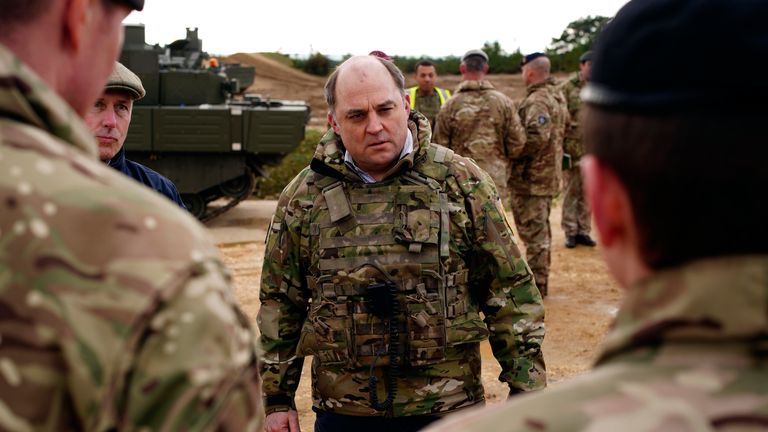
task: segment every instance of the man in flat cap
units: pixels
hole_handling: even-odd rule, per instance
[[[537,285],[544,296],[548,294],[548,280],[551,250],[551,231],[549,221],[551,202],[554,196],[559,193],[562,174],[563,140],[568,115],[565,98],[550,74],[550,62],[546,55],[538,52],[524,56],[522,63],[522,77],[527,88],[527,94],[520,106],[519,113],[526,135],[524,147],[513,156],[511,185],[512,195],[512,208],[517,229],[526,247],[527,260],[536,278]]]
[[[749,0],[633,0],[622,8],[597,40],[592,76],[582,95],[586,109],[583,125],[587,154],[582,160],[585,185],[608,268],[626,291],[624,300],[595,371],[541,393],[436,425],[433,431],[449,432],[470,430],[495,431],[768,431],[768,228],[768,210],[762,197],[768,186],[768,131],[763,124],[768,112],[768,82],[754,82],[748,92],[733,92],[733,83],[702,72],[698,60],[716,52],[727,52],[735,58],[766,58],[768,54],[768,3]],[[723,113],[722,106],[731,104],[743,108],[737,113]],[[645,66],[655,61],[666,68],[649,69]]]
[[[126,158],[124,144],[130,124],[133,105],[134,101],[143,98],[146,93],[139,77],[119,62],[115,62],[115,69],[109,77],[103,93],[85,115],[85,122],[98,141],[99,158],[103,162],[143,184],[164,195],[181,207],[185,207],[175,185],[168,179],[150,168]]]
[[[82,118],[101,94],[121,47],[122,21],[132,10],[142,10],[142,0],[0,0],[0,227],[0,430],[20,431],[129,430],[259,430],[263,416],[254,333],[235,303],[230,278],[205,229],[190,215],[166,199],[99,162],[97,144]]]
[[[435,129],[434,142],[441,144],[464,156],[474,159],[493,179],[505,207],[510,205],[510,196],[508,187],[510,170],[510,159],[519,155],[525,143],[524,131],[514,103],[504,94],[494,89],[493,85],[485,79],[489,67],[487,54],[481,50],[473,49],[464,54],[460,68],[462,81],[453,97],[446,102],[439,112]]]
[[[559,86],[565,96],[570,119],[566,129],[563,148],[566,155],[563,172],[564,193],[561,224],[566,237],[565,244],[566,248],[573,248],[579,245],[594,247],[597,243],[590,237],[591,227],[591,213],[584,194],[582,177],[579,167],[579,162],[585,151],[581,136],[581,129],[579,125],[579,114],[582,103],[580,93],[584,86],[589,81],[592,62],[592,54],[590,50],[580,56],[579,72]]]

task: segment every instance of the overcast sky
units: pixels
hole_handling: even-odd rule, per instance
[[[376,49],[392,55],[441,57],[449,55],[460,55],[469,49],[480,48],[487,41],[498,41],[504,50],[510,52],[518,48],[524,53],[544,50],[554,37],[558,37],[569,22],[590,15],[613,16],[627,0],[498,0],[456,3],[432,0],[390,0],[386,2],[351,0],[302,1],[290,0],[221,0],[215,1],[189,0],[147,0],[144,11],[132,13],[124,23],[146,25],[146,43],[164,45],[185,37],[187,27],[198,27],[204,50],[212,54],[232,54],[238,52],[279,52],[292,55],[307,55],[311,52],[320,52],[327,55],[364,54]]]

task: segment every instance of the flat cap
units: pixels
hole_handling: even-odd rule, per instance
[[[523,66],[532,61],[538,58],[547,56],[543,53],[539,52],[535,52],[524,56],[521,61],[521,66]]]
[[[133,9],[139,11],[143,10],[144,4],[144,0],[116,0],[127,5]]]
[[[623,7],[601,33],[593,49],[594,58],[590,81],[582,93],[582,100],[588,103],[626,112],[645,111],[656,113],[664,110],[681,112],[704,109],[720,109],[724,106],[766,110],[766,100],[768,96],[768,80],[755,79],[738,83],[736,75],[727,80],[724,70],[726,63],[734,65],[734,71],[760,70],[768,55],[768,1],[740,0],[632,0]],[[722,60],[712,63],[713,52],[722,56]]]
[[[592,61],[593,59],[592,51],[590,50],[582,54],[579,58],[579,62],[582,63],[589,61]]]
[[[473,56],[477,56],[482,57],[487,63],[489,60],[489,58],[487,54],[483,51],[479,49],[473,49],[468,51],[464,54],[462,58],[462,62],[466,60],[468,58]]]
[[[108,80],[105,86],[105,90],[116,90],[125,91],[131,94],[132,98],[135,100],[141,99],[145,96],[146,92],[139,77],[119,62],[115,62],[115,67]]]

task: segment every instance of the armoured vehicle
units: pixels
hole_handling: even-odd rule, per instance
[[[124,44],[120,61],[140,77],[147,92],[146,96],[135,104],[125,146],[128,157],[163,174],[175,183],[188,210],[198,218],[205,221],[231,208],[252,193],[257,175],[263,175],[263,166],[277,162],[301,142],[310,111],[309,105],[302,101],[277,100],[241,93],[253,82],[255,71],[254,67],[235,64],[217,64],[204,51],[196,29],[187,28],[186,39],[178,40],[164,47],[147,45],[144,25],[126,25]],[[219,206],[210,205],[215,200]]]

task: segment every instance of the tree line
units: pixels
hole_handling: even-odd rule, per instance
[[[569,23],[560,36],[553,39],[545,51],[552,63],[552,71],[573,71],[578,69],[579,57],[591,48],[596,38],[611,18],[600,16],[588,16]],[[497,41],[485,43],[482,48],[489,57],[489,73],[519,73],[521,68],[520,64],[523,56],[519,48],[511,52],[505,51]],[[393,55],[393,62],[405,73],[414,73],[417,62],[426,59],[434,63],[439,74],[458,74],[461,58],[457,56],[450,56],[437,58],[409,57]],[[338,64],[352,55],[348,55],[336,62],[321,53],[317,52],[304,59],[290,58],[293,67],[314,75],[327,76]]]

